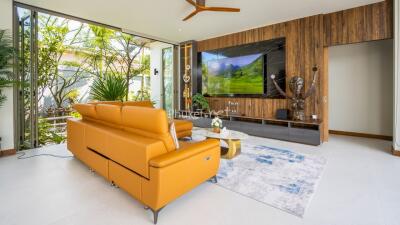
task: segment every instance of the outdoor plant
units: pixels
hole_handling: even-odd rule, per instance
[[[65,137],[65,136],[57,134],[56,132],[52,130],[52,126],[49,122],[44,119],[40,118],[38,122],[39,138],[38,136],[39,141],[39,145],[55,144],[59,144],[64,142],[66,138]]]
[[[73,111],[70,113],[70,117],[71,115],[73,118],[80,119],[82,118],[81,114],[75,111]]]
[[[80,118],[79,113],[69,111],[72,105],[81,101],[85,102],[88,94],[91,99],[100,101],[113,100],[141,100],[150,99],[150,91],[147,80],[150,75],[150,57],[148,44],[154,41],[99,26],[82,23],[70,19],[39,12],[37,24],[37,63],[34,67],[37,71],[37,92],[35,93],[38,104],[39,117],[61,117],[54,120],[60,126],[55,126],[49,120],[43,121],[38,121],[40,141],[42,144],[49,143],[57,143],[63,141],[65,134],[63,130],[65,122],[65,116],[69,115]],[[5,79],[6,75],[12,75],[12,66],[13,52],[12,48],[8,57],[2,57],[5,52],[3,46],[12,46],[12,39],[0,29],[0,48],[0,77],[0,107],[5,98],[1,91],[4,86],[12,86],[12,82]],[[21,35],[24,35],[19,63],[29,65],[31,57],[31,29],[21,30]],[[22,100],[28,107],[31,97],[30,92],[25,91]],[[138,90],[128,86],[139,78],[141,76],[141,83]],[[25,69],[20,66],[19,71],[29,74],[30,67]],[[29,90],[29,80],[20,83],[22,90],[25,84]],[[54,109],[50,116],[47,111],[49,107]],[[89,94],[85,89],[91,84]],[[7,40],[7,45],[3,44],[3,40]],[[127,93],[133,93],[129,98]],[[7,62],[7,69],[3,62]]]
[[[196,94],[192,97],[193,104],[195,108],[205,110],[209,110],[209,105],[207,100],[202,94],[198,93]]]
[[[77,89],[72,89],[68,94],[67,96],[69,104],[72,105],[78,102],[79,92],[79,90]]]
[[[78,49],[75,45],[84,41],[84,26],[83,24],[73,29],[69,24],[69,20],[53,16],[47,16],[42,13],[39,17],[38,62],[37,68],[38,70],[38,78],[37,82],[38,88],[37,98],[39,103],[44,98],[49,96],[45,96],[45,93],[50,96],[54,102],[56,108],[62,108],[70,103],[70,95],[81,81],[84,81],[88,76],[85,63],[88,59],[84,57],[74,57],[70,58],[65,56],[69,54],[77,55]]]
[[[93,100],[104,101],[123,101],[126,96],[127,96],[128,92],[127,87],[126,89],[127,84],[127,80],[123,77],[122,76],[110,75],[106,75],[102,78],[98,77],[94,81],[91,88],[91,97]]]
[[[12,75],[12,65],[11,61],[14,55],[14,49],[12,45],[12,41],[10,37],[6,34],[6,30],[0,30],[0,107],[3,105],[6,100],[6,96],[1,92],[3,88],[12,86],[13,82]]]

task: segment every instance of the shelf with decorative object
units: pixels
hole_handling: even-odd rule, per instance
[[[180,109],[184,109],[187,110],[192,109],[192,96],[196,94],[197,92],[197,45],[195,41],[189,41],[180,44],[180,86],[181,100]]]

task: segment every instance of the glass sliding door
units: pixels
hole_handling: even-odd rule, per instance
[[[173,55],[174,55],[173,47],[170,47],[162,49],[162,85],[163,107],[166,111],[167,112],[169,117],[172,118],[174,114],[174,66],[173,68],[174,63],[174,59]]]
[[[134,101],[151,100],[150,61],[156,60],[158,69],[162,66],[162,84],[160,89],[160,76],[156,88],[166,94],[160,98],[169,115],[173,116],[174,106],[174,49],[166,44],[157,49],[157,58],[150,59],[151,50],[149,46],[156,41],[122,32],[120,29],[80,19],[40,9],[14,2],[14,44],[17,50],[17,54],[15,66],[15,74],[18,84],[14,94],[16,100],[15,111],[17,115],[16,126],[16,145],[18,150],[34,148],[47,145],[64,143],[66,139],[66,120],[72,117],[81,117],[72,108],[73,104],[94,101],[102,101],[125,100]],[[114,82],[119,82],[108,90],[100,88]],[[162,65],[159,64],[162,57]]]
[[[17,97],[17,104],[18,122],[17,131],[18,135],[17,139],[18,145],[18,149],[28,149],[37,147],[37,111],[36,86],[37,72],[36,68],[37,60],[36,50],[37,44],[37,35],[36,31],[37,25],[37,14],[31,10],[15,7],[15,16],[16,14],[15,23],[15,43],[17,51],[17,57],[16,61],[17,65],[16,78],[18,80]]]

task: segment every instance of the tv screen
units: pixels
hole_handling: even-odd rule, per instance
[[[203,73],[207,78],[207,93],[211,95],[251,94],[264,94],[264,56],[261,54],[254,54],[250,55],[212,60],[206,62],[205,68],[203,68]]]

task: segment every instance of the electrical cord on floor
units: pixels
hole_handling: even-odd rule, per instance
[[[36,157],[45,156],[59,158],[73,158],[73,156],[67,156],[57,155],[45,153],[37,154],[29,156],[25,156],[26,154],[26,152],[21,152],[16,154],[21,154],[16,158],[19,159],[27,159]]]

